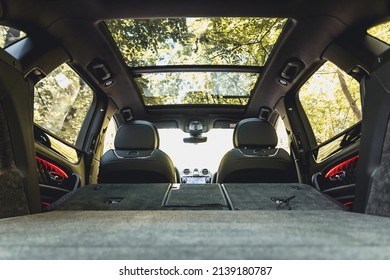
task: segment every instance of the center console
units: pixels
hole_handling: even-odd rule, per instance
[[[195,168],[196,169],[190,170],[189,168],[185,168],[181,174],[180,182],[184,184],[205,184],[212,183],[212,175],[210,171],[206,168],[203,169],[199,171],[199,169]]]

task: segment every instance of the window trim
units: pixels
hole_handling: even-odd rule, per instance
[[[348,147],[340,147],[340,149],[334,151],[330,154],[325,156],[320,160],[318,160],[318,157],[319,149],[331,143],[341,137],[346,135],[362,124],[362,120],[352,126],[347,128],[338,134],[329,139],[322,143],[311,149],[311,153],[314,159],[317,163],[320,163],[325,161],[329,158],[333,156],[338,154],[339,152]],[[351,145],[355,143],[354,141]]]

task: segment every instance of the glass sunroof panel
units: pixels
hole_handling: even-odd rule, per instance
[[[233,72],[160,72],[158,73],[148,73],[135,76],[135,80],[137,84],[144,102],[145,106],[174,105],[232,105],[245,106],[248,102],[253,88],[259,76],[259,73]]]
[[[273,18],[176,18],[174,19],[125,19],[109,20],[105,22],[126,62],[130,67],[172,65],[225,65],[248,66],[260,66],[264,65],[287,19]]]

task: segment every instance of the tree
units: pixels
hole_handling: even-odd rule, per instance
[[[361,120],[360,84],[356,80],[342,72],[333,63],[327,62],[304,84],[299,93],[299,98],[312,127],[315,136],[318,144],[322,143],[355,124]]]
[[[93,98],[93,93],[91,89],[67,64],[63,64],[35,85],[34,102],[34,122],[69,144],[73,145],[76,143],[77,137]]]
[[[248,73],[222,72],[170,72],[166,73],[149,73],[134,77],[143,98],[144,103],[148,106],[159,105],[192,104],[246,105],[249,99],[249,93],[258,78],[258,74]]]
[[[264,65],[285,23],[285,19],[265,18],[213,18],[208,21],[209,28],[199,35],[196,41],[212,47],[205,49],[205,56],[209,57],[211,61],[216,60],[222,64],[235,65]],[[200,21],[205,21],[205,19],[200,19]]]
[[[19,30],[5,26],[0,26],[0,47],[4,48],[19,40],[24,37],[25,37],[26,34],[23,32]]]
[[[164,50],[172,48],[175,43],[182,43],[186,40],[187,28],[185,18],[180,18],[178,19],[154,19],[134,20],[130,19],[120,20],[110,20],[105,22],[112,36],[128,65],[132,67],[138,66],[155,65],[165,54]]]
[[[285,19],[263,18],[177,18],[179,19],[115,20],[105,21],[113,38],[129,66],[141,66],[179,64],[263,65],[270,53],[285,23]]]
[[[362,118],[361,109],[357,104],[358,98],[354,98],[351,93],[348,86],[343,74],[340,69],[337,69],[337,74],[340,84],[342,91],[344,94],[352,110],[355,115],[356,119],[360,120]]]

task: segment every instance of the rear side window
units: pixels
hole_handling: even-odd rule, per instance
[[[57,137],[64,142],[71,145],[75,145],[84,120],[93,100],[94,95],[92,90],[80,76],[71,68],[67,64],[63,64],[35,85],[34,98],[34,123]]]
[[[312,128],[318,145],[323,143],[357,123],[361,120],[362,116],[361,110],[360,85],[355,79],[345,73],[336,66],[330,62],[326,62],[304,85],[299,92],[299,99],[310,123]]]
[[[390,27],[390,22],[386,22],[375,26],[367,30],[367,33],[372,36],[377,38],[388,44],[390,44],[390,31],[389,33]]]

